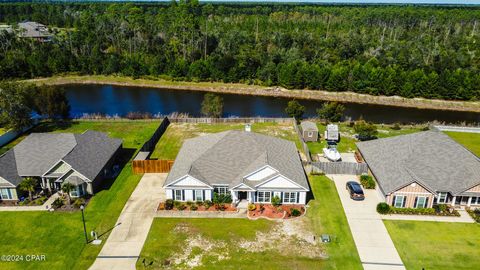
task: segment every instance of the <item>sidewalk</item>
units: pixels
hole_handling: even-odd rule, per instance
[[[50,208],[55,199],[59,197],[59,193],[54,193],[43,205],[35,206],[10,206],[0,207],[0,212],[5,211],[48,211]]]
[[[135,270],[137,262],[153,221],[158,204],[166,198],[163,184],[168,174],[145,174],[142,178],[126,204],[119,217],[116,225],[113,229],[102,249],[90,269],[93,270],[108,270],[110,269]]]
[[[390,215],[381,215],[382,220],[395,220],[418,221],[425,221],[442,222],[446,222],[469,223],[475,223],[475,222],[468,213],[464,210],[458,210],[460,214],[460,217],[450,216],[435,216],[413,215],[400,215],[396,214]]]

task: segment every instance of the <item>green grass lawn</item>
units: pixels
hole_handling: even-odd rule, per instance
[[[412,221],[395,221],[385,220],[384,222],[404,263],[408,269],[478,269],[480,262],[480,225],[474,224]]]
[[[308,252],[308,248],[293,241],[285,243],[279,236],[273,240],[275,244],[286,248],[278,250],[252,250],[239,247],[239,243],[247,241],[258,242],[257,232],[268,233],[281,224],[273,221],[261,220],[253,221],[245,219],[184,219],[156,218],[151,228],[137,265],[137,269],[162,269],[169,262],[171,268],[222,269],[362,269],[360,261],[334,183],[324,176],[316,176],[311,178],[311,185],[316,199],[309,201],[310,206],[305,217],[301,220],[305,230],[310,230],[312,234],[319,236],[323,233],[334,235],[334,242],[325,245],[321,244],[320,248],[327,251],[329,258],[325,259],[305,257],[301,254]],[[168,261],[177,258],[184,258],[193,261],[198,254],[203,254],[197,267],[184,263],[178,265]],[[210,243],[214,248],[200,248],[196,246],[190,249],[186,246],[193,241],[197,243]],[[299,254],[293,255],[291,250],[300,249]],[[147,264],[153,263],[147,268],[143,267],[143,258]],[[219,259],[219,253],[223,258]]]
[[[354,138],[355,133],[352,127],[347,124],[349,123],[340,123],[339,126],[341,134],[340,142],[338,143],[337,148],[339,152],[353,152],[357,149],[355,144],[358,140]],[[407,134],[418,132],[422,130],[423,126],[401,126],[401,130],[394,130],[391,125],[377,125],[378,133],[378,138],[383,138]],[[324,133],[326,129],[326,125],[322,123],[317,122],[317,126],[319,130],[321,137],[320,141],[316,142],[306,142],[312,155],[323,154],[323,150],[326,146],[326,142],[324,139]]]
[[[213,133],[231,130],[243,130],[245,125],[241,124],[220,123],[218,124],[178,124],[172,123],[167,129],[167,130],[158,143],[154,152],[152,153],[151,158],[156,159],[175,159],[185,139],[196,137],[208,133]],[[252,131],[255,132],[287,139],[295,142],[298,149],[301,150],[301,144],[292,124],[266,123],[256,123],[252,125]]]
[[[0,212],[0,254],[41,254],[46,255],[46,261],[34,263],[30,262],[10,263],[0,262],[0,269],[87,269],[93,262],[102,246],[85,245],[80,212],[68,213],[56,212],[52,213],[46,212]],[[141,176],[132,174],[130,164],[128,164],[110,187],[97,193],[91,200],[87,206],[85,212],[88,231],[94,230],[99,233],[104,241],[108,236],[109,231],[114,225],[124,205],[140,180]],[[159,123],[147,122],[111,122],[82,121],[73,122],[69,125],[59,126],[51,124],[42,124],[35,128],[33,132],[70,132],[79,133],[89,129],[108,132],[110,136],[124,139],[124,148],[136,150],[151,136]],[[16,145],[23,137],[12,143]]]
[[[444,132],[456,141],[464,146],[475,154],[480,157],[480,134],[478,133],[474,133],[454,132]]]
[[[311,227],[316,235],[320,235],[326,233],[334,236],[334,241],[326,246],[329,257],[328,262],[323,269],[362,269],[362,267],[354,241],[337,191],[334,182],[325,176],[310,176],[310,184],[314,197],[309,203],[310,207],[307,213],[307,217],[310,221]]]

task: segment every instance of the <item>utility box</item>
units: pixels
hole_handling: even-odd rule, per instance
[[[339,140],[339,127],[338,125],[330,124],[328,125],[327,126],[325,138],[328,141],[333,141],[338,142]]]

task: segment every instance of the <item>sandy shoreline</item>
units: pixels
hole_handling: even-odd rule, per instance
[[[162,80],[144,79],[134,79],[126,77],[106,76],[59,76],[54,77],[25,80],[28,82],[33,82],[38,84],[57,85],[80,84],[92,84],[143,87],[162,89],[210,92],[230,94],[264,96],[325,101],[335,101],[349,103],[369,104],[411,108],[442,110],[454,111],[473,112],[480,113],[480,102],[466,101],[457,101],[415,98],[406,98],[395,96],[375,96],[350,92],[332,92],[317,90],[289,90],[278,87],[265,87],[252,85],[202,82],[182,82]]]

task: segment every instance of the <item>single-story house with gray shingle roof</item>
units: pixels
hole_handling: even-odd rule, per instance
[[[17,187],[25,177],[36,177],[42,188],[52,191],[60,190],[63,183],[68,182],[74,185],[75,189],[71,193],[72,197],[77,197],[89,194],[93,195],[99,188],[104,178],[112,174],[117,156],[122,147],[122,140],[109,138],[105,132],[87,131],[81,134],[63,133],[32,133],[16,146],[0,157],[0,200],[18,200]]]
[[[287,140],[245,131],[225,131],[186,140],[182,146],[164,185],[168,199],[172,199],[180,201],[196,201],[213,200],[213,193],[224,194],[230,194],[234,202],[245,200],[252,203],[270,203],[274,196],[278,196],[284,204],[306,204],[306,195],[310,190],[306,176],[295,144]]]
[[[368,165],[370,171],[376,179],[379,191],[387,203],[395,207],[408,207],[412,208],[431,207],[435,204],[442,204],[446,203],[456,206],[480,207],[480,159],[474,154],[442,132],[432,131],[426,131],[417,133],[357,143],[358,150]]]
[[[300,124],[302,135],[302,137],[305,142],[314,142],[318,141],[319,133],[317,125],[313,122],[309,121],[304,121]]]

